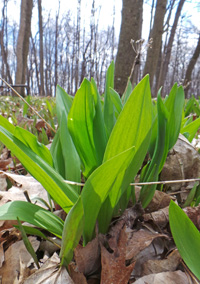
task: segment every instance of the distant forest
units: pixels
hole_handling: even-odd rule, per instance
[[[129,78],[133,86],[138,83],[145,74],[149,73],[152,92],[154,97],[162,85],[162,96],[167,94],[175,82],[184,86],[187,98],[194,94],[197,98],[200,94],[200,26],[194,26],[191,19],[187,19],[182,10],[187,0],[151,0],[147,1],[139,0],[132,1],[128,0],[122,0],[122,19],[119,40],[116,36],[115,22],[116,24],[115,7],[112,14],[113,24],[104,29],[99,26],[99,8],[93,0],[90,12],[90,27],[83,26],[81,7],[85,4],[83,0],[74,1],[77,6],[76,17],[68,11],[61,13],[59,6],[54,17],[49,14],[47,18],[43,16],[43,5],[42,0],[24,0],[18,1],[21,5],[19,17],[19,25],[11,23],[8,17],[8,3],[13,0],[1,0],[0,39],[1,55],[0,66],[0,76],[10,84],[17,85],[26,85],[30,95],[54,96],[57,83],[70,94],[75,94],[84,77],[90,78],[92,77],[96,80],[100,93],[104,92],[105,76],[106,71],[111,61],[115,60],[115,89],[122,96]],[[149,41],[142,41],[142,34],[144,11],[145,5],[150,5]],[[33,8],[38,10],[38,31],[33,34],[33,23],[32,14]],[[200,10],[199,1],[189,1],[195,9]],[[22,95],[26,94],[25,88],[20,87],[16,88]],[[5,94],[5,89],[0,88],[1,94]]]

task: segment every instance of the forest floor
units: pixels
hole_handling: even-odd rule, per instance
[[[170,231],[168,210],[170,201],[173,200],[180,204],[184,203],[194,183],[174,183],[163,187],[161,192],[157,190],[152,201],[144,211],[139,202],[134,205],[130,202],[128,207],[122,215],[112,221],[108,233],[104,235],[98,233],[98,225],[96,229],[96,238],[83,247],[81,241],[75,250],[73,260],[70,264],[68,271],[63,267],[59,268],[59,240],[48,234],[53,243],[36,236],[28,236],[39,261],[39,269],[26,249],[21,234],[13,225],[17,225],[17,221],[0,221],[0,278],[2,284],[19,283],[44,283],[95,284],[99,283],[106,284],[124,284],[128,283],[143,284],[175,283],[179,284],[199,283],[183,261],[175,245]],[[0,156],[0,206],[10,201],[19,200],[27,201],[27,198],[38,198],[37,205],[44,206],[40,202],[39,198],[48,202],[48,196],[43,187],[32,177],[27,173],[19,161],[13,157],[8,149],[2,145]],[[195,148],[181,136],[169,154],[161,175],[161,180],[174,180],[187,179],[200,176],[200,155],[197,150],[198,140],[194,142]],[[183,209],[196,226],[200,230],[200,206],[186,207]],[[24,127],[28,124],[30,128],[35,126],[38,134],[42,132],[43,124],[39,121],[27,118]],[[65,215],[62,210],[56,210],[55,214],[64,219]],[[136,186],[135,191],[137,200],[141,188]],[[50,143],[53,138],[46,132]]]

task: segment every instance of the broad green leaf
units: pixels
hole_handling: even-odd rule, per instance
[[[26,234],[33,235],[43,238],[44,240],[48,240],[48,238],[44,235],[46,234],[43,234],[40,230],[35,228],[36,227],[25,226],[23,225],[22,227]],[[15,225],[13,226],[18,229],[19,229],[19,226]]]
[[[109,139],[107,145],[104,156],[104,162],[108,160],[118,154],[128,149],[134,145],[137,153],[137,150],[143,142],[145,138],[149,135],[149,131],[151,130],[152,122],[151,99],[151,94],[149,82],[149,77],[147,74],[142,80],[134,89],[132,93],[124,106],[124,107],[119,116],[115,126]],[[142,154],[145,158],[146,153]],[[140,161],[142,165],[143,161]]]
[[[158,131],[156,145],[154,153],[151,161],[147,167],[146,168],[144,176],[141,181],[145,182],[149,181],[153,181],[157,180],[159,174],[165,162],[168,153],[169,143],[169,128],[168,122],[169,114],[165,106],[162,101],[160,94],[158,94],[157,102],[158,122]],[[155,192],[156,186],[154,185],[152,186],[146,185],[142,187],[139,198],[142,203],[142,205],[144,208],[148,205],[152,198]]]
[[[89,177],[86,182],[78,201],[76,203],[70,213],[67,217],[66,216],[64,233],[66,241],[70,239],[70,243],[65,250],[65,244],[62,245],[62,261],[65,262],[64,257],[68,263],[72,257],[72,252],[79,240],[83,229],[84,245],[94,237],[94,233],[95,225],[97,220],[98,214],[102,204],[108,195],[109,192],[113,186],[116,182],[117,178],[121,171],[127,168],[132,158],[134,152],[134,148],[132,148],[114,157],[97,168]],[[72,231],[71,225],[77,222],[80,224],[84,221],[84,228],[78,226],[74,226]],[[120,189],[120,183],[119,186]]]
[[[62,130],[58,129],[55,135],[52,143],[51,146],[50,150],[53,160],[54,167],[57,172],[64,178],[65,176],[65,161],[63,156],[61,143],[60,138],[60,133],[58,133]]]
[[[168,126],[170,131],[169,132],[169,150],[174,146],[178,138],[179,133],[180,131],[182,118],[182,114],[184,103],[184,91],[182,86],[178,88],[176,83],[172,88],[168,97],[165,103],[164,103],[169,113],[169,120],[168,122],[169,126]]]
[[[81,169],[80,160],[77,152],[68,129],[68,120],[67,122],[68,114],[72,104],[72,100],[67,94],[61,87],[57,86],[56,93],[56,104],[58,120],[59,128],[59,141],[56,143],[59,143],[57,150],[59,150],[62,157],[53,154],[54,159],[54,163],[57,164],[57,168],[65,179],[77,182],[81,182]],[[80,186],[73,185],[74,189],[80,194]],[[63,161],[64,163],[64,170],[63,169]],[[55,145],[52,146],[55,148]]]
[[[21,232],[22,238],[25,246],[27,250],[30,254],[34,261],[37,266],[38,270],[40,268],[38,260],[35,252],[32,245],[29,240],[23,227],[18,217],[17,218],[19,229]]]
[[[152,101],[152,129],[150,142],[148,151],[150,155],[151,159],[152,158],[153,154],[155,150],[156,142],[157,138],[158,124],[157,107],[157,103],[158,102]]]
[[[62,234],[63,226],[64,222],[58,217],[52,213],[46,210],[39,206],[35,205],[34,204],[22,201],[12,201],[14,202],[9,202],[1,206],[0,207],[0,220],[17,220],[17,216],[21,221],[24,221],[43,229],[44,229],[61,238]]]
[[[115,115],[116,119],[117,119],[123,107],[123,104],[122,103],[119,95],[114,89],[110,88],[109,90],[111,97],[111,99],[113,103],[115,108],[114,107]]]
[[[82,162],[83,166],[83,176],[87,177],[101,164],[103,156],[102,155],[102,147],[105,147],[106,139],[101,147],[99,141],[101,141],[105,138],[101,136],[104,126],[100,116],[101,108],[100,98],[99,100],[98,95],[93,83],[92,84],[85,78],[76,94],[71,108],[68,115],[68,128],[73,140],[75,146]],[[102,131],[98,132],[98,128],[99,124]]]
[[[78,244],[80,239],[83,232],[84,225],[84,221],[83,206],[81,198],[79,198],[77,202],[74,206],[70,211],[65,220],[64,227],[62,235],[62,244],[60,254],[61,261],[61,265],[67,266],[71,260],[73,256],[73,253],[74,249]]]
[[[187,138],[189,142],[192,142],[193,138],[194,138],[200,126],[200,118],[199,118],[195,120],[183,127],[180,132],[182,134]],[[188,135],[184,135],[186,134],[188,133]]]
[[[23,110],[23,116],[25,116],[27,114],[29,107],[26,103],[24,103]],[[31,105],[31,96],[29,95],[24,99],[28,102],[27,103]]]
[[[107,71],[106,76],[106,81],[104,99],[104,120],[106,129],[107,137],[109,137],[114,126],[116,121],[115,114],[115,107],[114,105],[111,97],[112,95],[110,92],[110,88],[114,88],[114,62],[112,61]]]
[[[21,162],[31,175],[37,179],[43,186],[48,192],[55,201],[68,213],[68,212],[76,201],[78,197],[78,195],[73,189],[70,185],[66,184],[62,177],[46,162],[34,152],[12,134],[1,126],[0,127],[0,141],[8,147],[12,152]]]
[[[123,95],[122,94],[122,99],[121,100],[123,104],[124,105],[132,92],[133,89],[132,86],[130,79],[128,79],[128,85]]]
[[[199,258],[200,260],[200,233],[193,223],[180,207],[176,205],[173,201],[170,202],[169,211],[169,221],[172,234],[176,245],[178,249],[181,256],[186,264],[189,268],[200,281]]]
[[[15,126],[8,121],[7,119],[0,115],[0,125],[6,129],[11,133],[13,134],[15,130]]]
[[[26,130],[16,126],[14,133],[14,137],[21,141],[21,142],[29,148],[40,157],[45,161],[51,166],[53,166],[53,162],[51,154],[48,148],[44,145],[39,142],[38,141],[34,135]]]
[[[102,109],[100,96],[98,92],[97,86],[93,78],[91,80],[92,91],[95,104],[95,115],[93,121],[94,141],[96,152],[97,157],[99,165],[102,163],[103,158],[105,150],[107,143],[107,139],[105,126],[104,122]]]
[[[107,230],[115,209],[115,207],[121,198],[123,198],[121,205],[121,209],[126,207],[131,193],[129,189],[126,196],[124,193],[128,187],[129,183],[133,181],[136,174],[141,166],[147,152],[150,140],[152,120],[151,103],[151,97],[149,81],[149,77],[147,75],[134,89],[120,114],[111,134],[105,151],[104,162],[124,151],[134,146],[135,148],[135,152],[128,168],[125,172],[122,171],[118,177],[121,187],[117,191],[116,184],[110,192],[108,197],[102,207],[100,211],[98,219],[100,232],[104,232]],[[135,110],[133,112],[133,105]]]

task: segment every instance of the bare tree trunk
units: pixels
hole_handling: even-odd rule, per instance
[[[153,39],[152,48],[149,48],[147,52],[147,56],[145,65],[143,75],[149,74],[150,76],[150,82],[151,86],[153,85],[154,75],[155,75],[158,62],[159,56],[162,40],[163,28],[164,18],[166,10],[167,0],[157,0],[156,9],[154,19],[153,27],[150,34],[150,38],[152,38]]]
[[[199,56],[200,54],[200,35],[199,33],[199,37],[197,45],[193,55],[192,58],[191,58],[187,68],[185,77],[184,84],[186,86],[185,90],[185,94],[187,98],[188,96],[189,84],[190,86],[192,72]]]
[[[17,44],[17,68],[15,78],[15,84],[25,84],[26,78],[27,58],[29,50],[29,40],[31,32],[31,20],[33,4],[33,0],[21,0],[21,8],[20,21],[20,25]],[[20,87],[16,89],[20,94],[24,96],[24,88]]]
[[[149,29],[151,32],[152,28],[153,18],[153,14],[155,1],[156,0],[152,0],[151,9],[151,13],[150,22]],[[150,32],[149,34],[149,40],[150,38]]]
[[[128,78],[130,75],[131,70],[136,54],[133,49],[131,45],[131,40],[137,41],[137,40],[141,39],[142,23],[143,4],[143,0],[123,0],[122,19],[118,49],[115,65],[115,78],[114,85],[115,83],[115,88],[121,96],[125,90],[127,83]]]
[[[183,7],[185,0],[180,0],[180,1],[177,8],[175,17],[173,25],[171,31],[168,43],[165,49],[165,51],[163,61],[163,66],[161,69],[161,70],[157,86],[157,90],[160,86],[163,86],[167,75],[169,63],[171,55],[172,47],[174,40],[176,30],[178,23],[179,18],[181,14],[181,11]]]
[[[79,82],[79,65],[80,49],[80,29],[81,13],[81,0],[78,0],[77,13],[77,19],[76,36],[76,58],[75,75],[75,92],[77,91]]]
[[[32,33],[31,35],[31,40],[33,52],[34,60],[35,67],[36,77],[37,85],[37,89],[35,91],[37,95],[38,92],[38,94],[40,93],[39,78],[38,66],[37,59],[37,54],[34,40],[32,36]]]
[[[43,50],[43,27],[42,10],[42,0],[38,0],[38,9],[39,27],[39,32],[40,50],[40,82],[40,94],[41,96],[45,96],[44,85],[44,67]]]
[[[57,72],[58,58],[57,59],[58,55],[57,57],[58,49],[58,15],[56,15],[56,24],[55,39],[55,77],[54,90],[56,94],[56,89],[58,76]]]
[[[12,79],[8,62],[8,38],[7,23],[8,19],[7,18],[7,0],[4,0],[4,2],[2,10],[2,21],[0,33],[0,45],[1,49],[2,65],[2,77],[11,84],[12,84]],[[5,37],[5,41],[4,39]]]

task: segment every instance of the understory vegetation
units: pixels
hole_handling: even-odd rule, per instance
[[[60,265],[67,267],[73,258],[73,253],[81,239],[81,244],[85,246],[96,237],[98,223],[98,233],[107,234],[112,220],[122,215],[131,200],[132,204],[141,203],[143,210],[148,206],[157,190],[163,191],[161,186],[151,182],[157,182],[166,160],[168,153],[176,143],[180,133],[184,135],[190,142],[197,136],[200,123],[200,114],[199,101],[193,97],[185,101],[183,87],[175,84],[168,95],[163,99],[159,90],[156,100],[152,100],[148,74],[133,88],[129,81],[125,92],[121,98],[114,88],[114,63],[112,62],[107,70],[104,94],[100,95],[94,79],[88,80],[84,79],[75,96],[70,96],[58,85],[56,91],[56,100],[47,98],[43,99],[29,97],[25,98],[53,128],[48,128],[42,120],[38,126],[36,115],[16,98],[0,98],[2,103],[0,122],[0,141],[11,151],[12,155],[18,158],[28,173],[38,180],[48,193],[49,203],[45,209],[33,203],[21,201],[8,202],[0,207],[0,220],[19,220],[18,228],[22,233],[23,238],[37,263],[37,259],[27,240],[27,233],[45,238],[51,233],[61,240],[60,255]],[[177,204],[171,201],[169,209],[169,218],[171,231],[178,249],[186,264],[199,280],[200,278],[199,266],[200,252],[200,237],[199,232],[192,222]],[[200,190],[196,184],[189,205],[198,206],[200,199]],[[143,183],[137,200],[134,185],[129,185],[135,182],[136,176]],[[65,221],[55,215],[53,209],[59,205],[66,214]],[[20,221],[27,222],[35,227],[24,226]],[[51,143],[50,148],[44,145]]]

